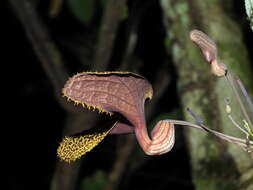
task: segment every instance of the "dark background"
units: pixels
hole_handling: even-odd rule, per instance
[[[7,104],[7,126],[7,141],[2,145],[7,148],[7,153],[3,155],[6,160],[2,165],[7,167],[7,189],[49,189],[57,161],[56,150],[58,145],[62,138],[63,129],[67,113],[60,105],[54,96],[53,87],[34,50],[21,23],[9,2],[1,2],[1,22],[1,58],[3,67],[2,72],[4,86],[1,91],[5,96],[2,102]],[[119,26],[108,70],[113,70],[119,66],[122,61],[129,28],[134,25],[137,29],[138,41],[131,56],[141,63],[138,67],[138,73],[144,76],[152,83],[155,79],[155,74],[159,69],[161,63],[168,62],[170,77],[170,83],[162,96],[149,119],[149,123],[166,114],[176,118],[181,118],[179,101],[176,92],[176,76],[170,55],[166,52],[164,44],[166,33],[163,25],[162,12],[158,1],[128,1],[128,10],[131,14],[122,21]],[[83,22],[76,16],[71,11],[68,3],[64,2],[58,15],[54,18],[48,17],[49,1],[37,1],[35,7],[52,38],[62,55],[70,76],[76,73],[89,70],[93,61],[81,61],[83,55],[85,60],[93,60],[95,46],[91,42],[97,40],[98,27],[103,16],[103,7],[99,2],[93,13],[93,17],[87,23]],[[194,189],[191,181],[190,170],[190,161],[181,131],[177,133],[179,140],[172,152],[158,157],[146,157],[136,142],[136,150],[142,158],[130,172],[126,169],[123,173],[118,189],[165,189],[180,188],[190,190]],[[116,142],[119,137],[109,136],[105,141],[86,156],[79,173],[76,189],[82,189],[83,180],[97,171],[109,173],[115,160]],[[245,18],[243,3],[235,0],[233,2],[234,12],[230,15],[241,24],[247,46],[252,50],[252,33],[249,29],[247,21],[240,22]],[[129,162],[137,162],[130,158],[129,158]],[[6,128],[6,123],[1,127]],[[139,19],[137,24],[135,18]]]

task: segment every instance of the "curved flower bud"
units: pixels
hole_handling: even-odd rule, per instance
[[[217,53],[217,48],[215,43],[211,38],[201,31],[197,30],[192,30],[190,33],[190,38],[201,50],[207,62],[211,64],[211,70],[213,74],[220,77],[221,76],[225,76],[227,72],[227,68],[225,64],[219,63],[218,64],[217,58],[218,60]]]

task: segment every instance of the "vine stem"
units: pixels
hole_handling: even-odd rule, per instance
[[[191,123],[186,121],[176,120],[167,120],[167,121],[175,124],[176,125],[187,126],[198,129],[206,131],[213,134],[218,137],[231,143],[237,144],[238,145],[244,148],[246,148],[249,146],[245,143],[249,143],[250,146],[253,146],[253,141],[247,141],[244,139],[239,138],[224,134],[211,129],[210,129],[203,124],[198,125],[196,124]]]

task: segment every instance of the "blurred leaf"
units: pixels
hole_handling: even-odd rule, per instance
[[[245,5],[246,13],[250,22],[251,29],[253,30],[253,0],[245,0]]]
[[[68,0],[67,2],[70,10],[76,18],[82,22],[82,23],[87,24],[91,21],[93,15],[94,9],[94,0]]]
[[[107,179],[106,174],[102,171],[96,171],[92,176],[88,177],[85,178],[81,184],[80,190],[100,190],[104,189],[104,187],[107,183]]]
[[[129,14],[129,10],[127,6],[124,6],[122,17],[122,20],[124,20],[128,18]]]
[[[105,7],[107,3],[107,0],[100,0],[100,4],[102,8],[106,8]]]
[[[52,18],[54,18],[59,15],[60,12],[62,8],[63,0],[52,0],[50,1],[49,10],[49,16]]]
[[[253,8],[253,0],[245,0],[245,4],[246,12],[248,17],[252,17],[251,16],[253,13],[252,14]]]

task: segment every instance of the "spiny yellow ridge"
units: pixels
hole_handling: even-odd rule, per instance
[[[98,112],[99,113],[103,113],[111,115],[109,116],[113,115],[113,113],[105,110],[106,109],[101,108],[101,107],[88,104],[86,104],[86,103],[74,100],[66,95],[67,94],[62,94],[64,95],[62,96],[67,98],[67,101],[73,101],[74,103],[74,105],[82,105],[82,107],[86,108],[91,111],[93,111],[97,110]]]
[[[117,71],[107,71],[101,72],[93,71],[95,72],[88,71],[86,72],[76,73],[79,74],[89,74],[93,75],[91,74],[95,75],[93,74],[97,75],[112,74],[129,75],[130,75],[142,78],[144,79],[144,77],[138,74],[131,72]]]
[[[108,135],[111,130],[116,124],[116,122],[111,128],[106,131],[100,132],[94,132],[93,134],[89,134],[81,136],[75,137],[65,137],[58,147],[57,152],[58,157],[62,160],[69,163],[78,159],[85,154],[90,151],[96,146]]]
[[[153,96],[153,90],[149,90],[149,91],[145,93],[144,98],[144,99],[149,98],[147,99],[151,100]]]

